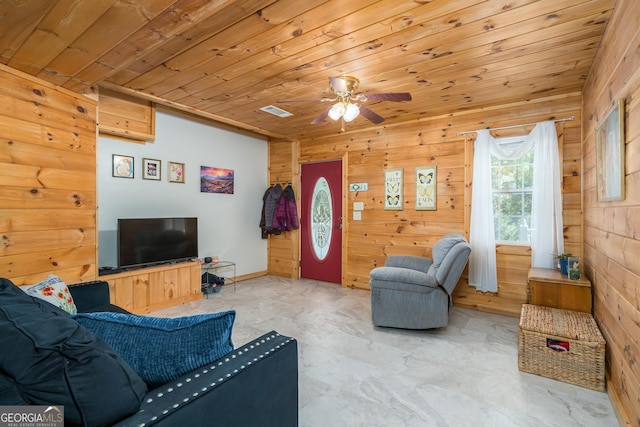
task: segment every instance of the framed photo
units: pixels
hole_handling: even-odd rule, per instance
[[[211,193],[234,194],[234,170],[205,166],[200,166],[200,177],[201,193]]]
[[[436,166],[426,166],[422,167],[416,167],[415,172],[416,191],[415,206],[415,210],[436,210],[437,208],[436,202],[437,190],[437,173]]]
[[[403,210],[403,171],[402,167],[397,169],[387,169],[384,173],[384,184],[385,188],[384,203],[384,210]]]
[[[603,121],[598,126],[596,130],[596,157],[597,179],[597,198],[599,202],[610,201],[624,200],[625,196],[625,146],[624,123],[624,99],[618,99],[613,109],[608,113]]]
[[[172,162],[168,162],[168,178],[169,182],[174,183],[185,183],[185,164],[183,163]]]
[[[161,161],[154,159],[143,158],[143,179],[152,180],[161,180]]]
[[[134,158],[131,156],[127,156],[123,155],[113,154],[112,157],[112,177],[126,178],[133,179],[134,177]]]

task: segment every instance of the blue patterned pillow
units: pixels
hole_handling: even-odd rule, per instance
[[[235,319],[235,310],[224,312],[189,316],[177,318],[161,318],[109,312],[83,313],[72,317],[81,324],[108,343],[133,369],[150,387],[155,387],[176,379],[192,370],[210,363],[232,351],[234,347],[231,339],[233,323]]]

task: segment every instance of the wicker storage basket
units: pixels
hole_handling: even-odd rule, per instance
[[[519,327],[518,364],[519,370],[604,392],[605,386],[605,341],[594,319],[590,314],[533,305],[523,304]]]

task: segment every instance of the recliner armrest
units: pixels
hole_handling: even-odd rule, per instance
[[[389,256],[385,262],[385,266],[389,267],[393,267],[404,268],[415,270],[427,273],[429,269],[432,264],[432,260],[430,258],[414,256],[406,255],[402,255],[400,256]]]
[[[373,269],[370,273],[371,281],[379,283],[381,281],[397,283],[403,283],[433,288],[437,288],[438,286],[434,276],[421,271],[407,268],[393,267],[386,266]]]

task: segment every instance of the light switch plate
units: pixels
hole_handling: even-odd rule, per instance
[[[354,202],[353,205],[353,210],[356,211],[363,211],[364,209],[364,202]]]
[[[354,211],[353,214],[353,220],[356,221],[360,221],[362,218],[362,212],[360,211]]]

